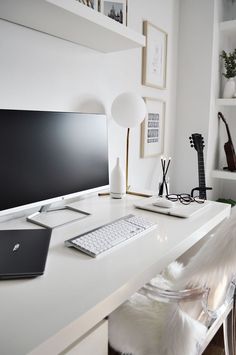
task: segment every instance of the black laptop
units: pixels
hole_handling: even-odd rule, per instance
[[[44,273],[50,240],[51,234],[51,229],[20,229],[16,230],[0,230],[0,278],[3,279],[34,277],[41,275]]]

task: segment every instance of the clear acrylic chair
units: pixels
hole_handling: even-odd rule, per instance
[[[111,347],[122,354],[143,355],[201,355],[219,328],[223,324],[225,355],[236,355],[235,322],[235,308],[234,304],[236,283],[236,208],[232,212],[230,218],[226,220],[212,233],[206,237],[206,241],[184,266],[178,262],[174,262],[159,275],[153,279],[109,316],[109,342]]]

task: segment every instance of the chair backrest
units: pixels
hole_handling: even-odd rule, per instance
[[[236,208],[233,208],[230,217],[222,222],[211,237],[207,241],[199,251],[192,257],[187,265],[183,269],[180,277],[177,283],[178,288],[182,288],[199,286],[212,288],[218,285],[225,277],[230,278],[236,271]]]
[[[151,299],[139,294],[135,294],[109,317],[109,340],[114,347],[125,353],[134,353],[140,355],[154,354],[169,355],[177,354],[186,355],[192,355],[197,353],[197,347],[201,348],[201,345],[206,341],[208,328],[205,324],[192,317],[193,313],[197,316],[202,310],[201,300],[196,302],[187,303],[191,309],[191,312],[183,308],[181,302],[162,303]],[[216,289],[223,280],[225,275],[231,276],[236,269],[236,210],[233,209],[230,218],[224,221],[216,230],[213,237],[208,239],[204,245],[199,249],[186,266],[183,266],[177,263],[173,263],[160,275],[153,279],[150,283],[159,287],[164,287],[165,290],[169,288],[184,289],[188,286],[205,286]]]
[[[231,216],[225,220],[215,229],[213,234],[209,233],[206,243],[202,246],[183,268],[173,283],[174,288],[179,289],[184,289],[194,287],[208,287],[210,291],[207,304],[207,308],[213,311],[218,309],[225,302],[229,287],[230,282],[236,272],[236,208],[231,210]],[[180,302],[180,307],[176,307],[175,312],[172,313],[169,321],[165,324],[163,332],[164,336],[163,340],[163,344],[167,346],[165,354],[173,354],[173,348],[179,354],[185,355],[190,354],[196,354],[195,347],[197,343],[200,348],[206,341],[210,341],[211,337],[207,337],[207,327],[204,328],[203,323],[195,321],[201,313],[202,306],[199,302],[191,303],[184,303]],[[180,339],[186,338],[186,331],[188,335],[188,339],[185,345],[177,341]],[[168,339],[164,334],[173,334],[173,337]]]

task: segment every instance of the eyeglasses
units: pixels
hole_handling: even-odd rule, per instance
[[[187,205],[191,203],[191,202],[195,202],[200,203],[200,204],[205,202],[205,200],[200,198],[199,196],[195,196],[193,197],[189,194],[170,194],[166,195],[166,197],[167,199],[173,202],[179,201],[183,204]]]

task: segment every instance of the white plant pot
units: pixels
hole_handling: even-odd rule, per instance
[[[226,82],[224,87],[223,94],[223,98],[232,98],[234,96],[235,92],[235,78],[228,78]]]

